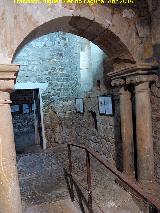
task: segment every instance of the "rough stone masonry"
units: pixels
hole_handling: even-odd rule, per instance
[[[31,42],[24,47],[15,58],[14,63],[20,63],[21,66],[16,85],[20,83],[47,83],[47,88],[43,91],[41,95],[43,106],[44,120],[45,134],[47,141],[47,148],[53,147],[57,144],[72,142],[83,143],[92,147],[103,154],[114,163],[116,156],[115,146],[119,145],[114,142],[119,139],[118,134],[120,133],[114,131],[114,117],[99,115],[98,102],[98,96],[101,95],[108,94],[104,86],[103,79],[103,73],[104,71],[103,64],[106,57],[104,53],[97,47],[86,40],[70,34],[60,32],[44,36]],[[75,100],[78,96],[84,98],[84,114],[76,113]],[[15,116],[14,122],[15,132],[17,132],[16,128],[18,120]],[[97,89],[97,81],[100,81],[100,85]]]

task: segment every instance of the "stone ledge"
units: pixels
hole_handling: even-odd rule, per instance
[[[118,70],[117,71],[108,73],[107,76],[113,79],[115,79],[123,77],[127,77],[131,75],[141,75],[156,74],[158,69],[158,65],[152,64],[148,64],[144,63],[142,64],[134,65],[124,69]]]
[[[20,66],[21,65],[6,64],[0,64],[0,80],[15,80],[17,76]]]

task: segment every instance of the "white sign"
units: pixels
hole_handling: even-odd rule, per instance
[[[83,113],[84,111],[83,99],[81,98],[76,98],[75,101],[76,108],[77,112]]]
[[[19,112],[19,105],[12,105],[11,108],[11,112]]]
[[[113,115],[112,103],[112,99],[111,96],[100,96],[98,97],[99,103],[99,113],[105,115]]]

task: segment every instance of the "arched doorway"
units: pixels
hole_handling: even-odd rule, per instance
[[[96,17],[101,17],[101,15],[97,16],[95,14],[95,20],[94,17],[89,15],[93,14],[89,7],[89,13],[85,14],[85,9],[80,10],[78,15],[78,9],[74,14],[72,10],[69,14],[69,12],[62,9],[65,15],[62,17],[56,14],[55,18],[51,17],[47,18],[47,21],[43,16],[43,20],[40,22],[36,22],[32,23],[26,31],[19,34],[17,32],[19,32],[19,28],[13,36],[15,38],[17,33],[17,37],[14,43],[10,49],[8,57],[8,62],[13,56],[13,58],[23,45],[29,41],[35,38],[48,33],[57,31],[62,30],[60,31],[71,32],[77,35],[87,38],[100,46],[107,53],[111,60],[111,65],[116,64],[116,66],[123,65],[128,66],[128,64],[134,64],[138,57],[141,52],[141,48],[135,51],[134,50],[137,43],[138,43],[136,39],[134,45],[128,50],[128,46],[132,43],[132,39],[127,37],[127,41],[125,41],[124,30],[126,26],[128,27],[128,23],[122,21],[123,25],[123,31],[119,29],[118,22],[114,25],[115,20],[114,19],[118,18],[122,19],[122,17],[116,16],[113,19],[113,23],[110,23],[110,19],[106,21],[106,17],[100,21],[96,20]],[[100,7],[100,11],[101,9],[104,7]],[[113,65],[112,68],[113,70]]]
[[[106,31],[105,30],[103,37],[99,40],[105,43],[102,43],[103,46],[107,46],[105,48],[109,49],[109,55],[110,59],[117,63],[117,60],[120,65],[123,60],[124,60],[128,62],[129,63],[135,63],[133,59],[130,58],[130,59],[126,57],[130,57],[128,54],[127,49],[120,41],[113,33]],[[55,25],[52,23],[48,23],[43,26],[41,26],[33,32],[28,36],[27,37],[17,49],[14,58],[13,56],[13,61],[16,56],[21,48],[22,48],[24,44],[28,44],[26,43],[35,39],[33,38],[37,38],[48,33],[53,32],[50,27],[50,26]],[[89,119],[94,120],[95,123],[93,130],[97,129],[97,125],[99,129],[99,126],[101,126],[96,124],[97,123],[99,122],[98,120],[97,122],[96,113],[98,113],[93,111],[96,109],[92,109],[92,107],[91,106],[90,111],[86,116],[86,119]],[[75,18],[75,20],[72,20],[71,24],[74,26],[78,21],[77,19],[79,18]],[[80,20],[83,21],[85,24],[89,23],[89,20],[85,19]],[[104,39],[106,37],[108,37],[108,42],[101,40]],[[111,41],[109,44],[109,38],[112,37],[113,41],[113,44]],[[103,119],[101,117],[100,122],[102,122],[106,122],[108,121],[103,121]],[[56,21],[64,21],[64,18],[61,19]],[[104,30],[100,28],[96,27],[101,31]],[[85,126],[87,127],[88,125],[86,122]],[[50,29],[49,31],[46,31],[46,29]],[[37,35],[34,37],[32,37],[32,35]],[[42,34],[38,32],[43,32],[43,34]],[[92,97],[92,99],[95,99],[95,97]],[[106,90],[105,93],[107,96]],[[95,102],[96,103],[96,107],[97,107],[97,103]],[[102,130],[104,133],[103,127]],[[104,96],[104,92],[103,90],[103,94]],[[89,126],[91,125],[93,124],[89,124]],[[112,50],[115,49],[116,51]],[[88,116],[90,117],[87,118],[87,116]],[[115,55],[112,54],[115,53]],[[105,145],[106,147],[108,146],[106,145]],[[80,33],[75,33],[78,34]],[[87,111],[89,110],[88,108]],[[53,120],[55,117],[54,115],[54,117]],[[94,118],[89,118],[92,117]],[[78,123],[78,118],[77,121]],[[23,161],[22,159],[21,162]],[[118,52],[119,50],[119,54]],[[120,55],[121,53],[121,57]]]

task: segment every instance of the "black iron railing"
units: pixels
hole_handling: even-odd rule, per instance
[[[82,145],[75,144],[73,143],[69,143],[68,145],[68,149],[69,169],[69,174],[71,182],[71,188],[70,193],[71,191],[71,198],[73,202],[74,200],[74,191],[73,187],[75,182],[73,178],[74,176],[72,170],[72,153],[71,148],[72,146],[77,147],[81,149],[85,150],[86,154],[86,158],[87,178],[87,182],[88,200],[87,198],[88,209],[89,213],[93,213],[93,205],[92,186],[91,167],[90,156],[94,157],[97,161],[98,161],[107,169],[131,189],[147,204],[148,212],[149,213],[160,213],[160,200],[158,199],[154,196],[145,192],[140,186],[139,184],[134,182],[129,179],[123,174],[116,169],[103,159],[94,151]]]

